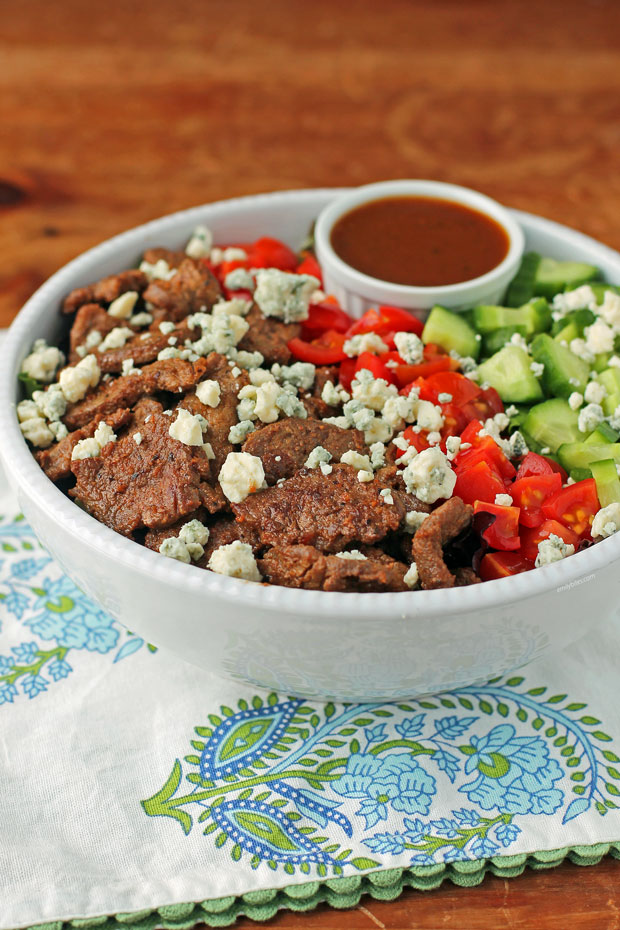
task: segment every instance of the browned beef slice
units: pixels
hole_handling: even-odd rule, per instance
[[[455,586],[455,577],[448,569],[443,558],[443,547],[462,532],[470,524],[474,509],[457,497],[452,497],[431,513],[414,535],[412,545],[412,554],[418,569],[421,587],[425,589],[431,589],[451,587]]]
[[[209,526],[209,539],[204,547],[205,551],[202,557],[194,563],[201,568],[206,568],[213,551],[223,545],[227,545],[241,538],[238,526],[231,516],[219,518]],[[196,511],[184,517],[176,523],[164,529],[152,529],[147,531],[144,542],[145,546],[155,551],[159,551],[159,548],[164,540],[172,536],[177,537],[182,527],[192,519],[197,519],[202,522],[206,522],[206,515],[204,510],[201,508]]]
[[[432,508],[427,504],[421,501],[414,495],[407,492],[402,476],[402,470],[393,465],[388,465],[378,470],[375,476],[397,494],[394,496],[397,497],[404,507],[406,512],[414,511],[425,513],[430,513]]]
[[[156,414],[141,428],[142,440],[139,446],[129,434],[115,442],[106,444],[99,456],[71,462],[71,468],[78,482],[70,494],[82,503],[93,516],[121,534],[129,536],[137,529],[144,527],[157,528],[173,525],[182,517],[195,511],[201,504],[200,486],[209,478],[209,464],[203,449],[195,446],[188,446],[169,436],[171,418],[162,414]]]
[[[354,450],[361,453],[368,453],[362,432],[354,429],[345,429],[313,419],[288,418],[267,425],[248,436],[243,446],[243,451],[262,458],[267,484],[274,484],[278,479],[290,477],[303,466],[311,451],[317,446],[321,446],[331,453],[334,460],[338,462],[345,451]]]
[[[339,551],[352,543],[373,543],[379,541],[389,532],[397,529],[404,514],[404,508],[395,496],[393,505],[386,505],[379,493],[386,485],[376,478],[369,482],[359,482],[354,468],[338,463],[329,475],[323,475],[320,470],[303,469],[280,485],[251,494],[241,503],[232,505],[233,512],[247,535],[252,535],[264,546],[308,544],[327,552]]]
[[[193,313],[206,309],[208,311],[219,300],[221,293],[218,281],[206,266],[186,257],[180,265],[175,276],[169,280],[153,280],[144,293],[144,299],[154,306],[152,312],[155,319],[167,319],[178,321]]]
[[[148,279],[144,273],[136,269],[130,269],[114,275],[109,276],[93,284],[73,290],[65,299],[63,303],[63,312],[68,313],[74,312],[83,304],[92,302],[108,304],[127,291],[134,291],[142,292],[148,284]]]
[[[172,250],[162,247],[154,247],[146,250],[143,254],[143,261],[153,264],[160,260],[166,261],[170,268],[178,268],[182,262],[188,258],[183,250]]]
[[[212,352],[205,361],[204,380],[217,380],[220,386],[220,401],[216,408],[202,404],[195,394],[188,394],[180,404],[194,414],[200,414],[207,420],[208,426],[205,439],[211,444],[215,457],[213,461],[213,474],[217,476],[226,456],[236,448],[228,440],[229,429],[238,422],[236,409],[238,402],[237,396],[242,387],[250,383],[247,373],[244,369],[235,377],[226,357]]]
[[[313,419],[322,419],[338,415],[339,409],[326,404],[321,398],[307,394],[300,397],[308,416]]]
[[[270,583],[291,587],[330,591],[353,591],[372,592],[409,590],[403,580],[408,567],[386,556],[382,559],[353,560],[340,558],[336,555],[324,555],[314,547],[305,545],[277,546],[267,551],[259,563],[259,570]]]
[[[140,397],[160,391],[167,391],[176,393],[190,391],[202,377],[205,370],[205,359],[200,359],[194,363],[179,359],[171,359],[152,363],[141,369],[141,374],[126,375],[101,383],[81,401],[69,406],[64,421],[69,429],[76,429],[95,417],[101,418],[119,407],[132,407]]]
[[[326,383],[330,382],[336,385],[339,379],[338,370],[337,366],[321,366],[316,368],[314,382],[312,392],[315,397],[320,397],[323,389]]]
[[[469,585],[481,583],[481,579],[471,567],[457,567],[455,571],[456,586],[469,586]]]
[[[73,449],[77,442],[83,439],[92,437],[101,419],[96,418],[81,428],[70,433],[62,440],[49,448],[39,452],[35,453],[35,457],[49,478],[55,482],[69,477],[71,473],[71,457]],[[102,418],[115,432],[131,420],[132,416],[131,411],[127,408],[116,410]]]
[[[132,415],[132,428],[134,431],[139,428],[145,423],[146,419],[154,414],[161,413],[163,409],[162,404],[153,397],[145,396],[138,400],[133,408]]]
[[[291,360],[291,354],[286,343],[299,335],[301,328],[298,323],[285,324],[278,319],[264,317],[259,308],[255,304],[245,318],[250,326],[248,331],[238,345],[238,350],[259,351],[264,357],[267,364],[279,363],[286,364]]]
[[[130,340],[122,347],[108,350],[101,354],[96,353],[98,363],[102,372],[109,373],[116,373],[122,370],[123,360],[132,359],[137,366],[156,360],[160,351],[169,347],[171,337],[176,339],[175,347],[183,347],[187,338],[196,339],[199,335],[199,330],[188,327],[186,323],[182,321],[172,332],[164,334],[158,330],[139,334]],[[143,339],[143,335],[149,337]]]
[[[87,337],[91,332],[96,331],[101,333],[102,339],[121,322],[111,317],[101,305],[96,303],[88,303],[80,307],[76,315],[71,329],[69,363],[74,364],[80,360],[80,356],[77,352],[77,347],[85,344]],[[92,352],[93,348],[87,351]]]

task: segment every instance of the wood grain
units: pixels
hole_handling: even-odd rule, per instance
[[[555,218],[620,248],[620,4],[612,0],[550,0],[537,4],[496,0],[353,0],[347,5],[327,1],[271,0],[266,5],[245,0],[109,1],[103,4],[75,0],[0,2],[2,27],[0,39],[0,325],[6,325],[37,286],[68,259],[116,232],[173,210],[224,197],[277,189],[361,183],[395,177],[431,177],[471,185],[512,206]],[[590,870],[569,865],[503,882],[489,876],[479,888],[461,890],[448,883],[433,893],[408,892],[391,904],[365,899],[363,906],[343,914],[324,907],[312,915],[279,914],[270,924],[279,928],[427,930],[442,927],[476,930],[498,926],[536,930],[609,930],[620,927],[620,863],[609,860]]]

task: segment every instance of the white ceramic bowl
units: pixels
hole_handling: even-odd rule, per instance
[[[53,342],[63,325],[58,309],[62,297],[71,289],[133,264],[146,246],[184,244],[196,223],[207,223],[220,241],[250,240],[264,233],[279,236],[294,246],[302,240],[311,221],[340,190],[310,190],[249,197],[203,206],[157,220],[111,239],[69,263],[42,286],[21,311],[3,343],[0,370],[0,452],[17,499],[33,529],[69,576],[116,618],[152,642],[218,674],[289,694],[352,700],[397,699],[474,683],[523,665],[582,636],[597,621],[612,616],[620,595],[620,534],[570,558],[532,572],[471,587],[414,593],[357,594],[301,591],[240,581],[166,559],[116,534],[85,513],[51,483],[37,465],[19,431],[14,412],[19,366],[35,338],[44,337]],[[620,281],[620,255],[578,233],[537,217],[514,213],[526,233],[527,246],[555,258],[579,258],[599,265],[610,281]]]
[[[326,292],[335,295],[346,309],[355,316],[361,316],[369,307],[384,304],[422,311],[427,311],[437,304],[456,310],[479,304],[495,304],[499,302],[519,266],[524,247],[524,235],[515,215],[492,199],[472,189],[442,182],[423,180],[394,180],[366,185],[352,190],[348,190],[328,204],[318,217],[315,232],[317,258],[322,267]],[[354,208],[376,200],[401,196],[429,197],[452,201],[474,209],[488,216],[504,228],[508,236],[509,246],[506,256],[497,266],[485,274],[461,283],[432,287],[407,286],[383,281],[362,273],[344,262],[333,249],[331,242],[331,232],[337,220]],[[423,319],[427,312],[420,312]]]

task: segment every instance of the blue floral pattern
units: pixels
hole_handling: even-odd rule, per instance
[[[155,652],[154,648],[126,630],[92,602],[67,578],[43,549],[22,516],[11,519],[0,516],[0,645],[14,641],[16,632],[27,638],[15,645],[5,646],[0,657],[0,705],[14,704],[19,697],[35,698],[71,674],[80,651],[112,656],[115,663],[143,647]]]
[[[491,857],[509,849],[522,835],[524,815],[559,816],[563,825],[593,808],[601,817],[617,807],[620,757],[610,748],[611,737],[599,728],[601,721],[566,694],[550,694],[545,687],[529,687],[521,675],[414,702],[395,704],[313,706],[299,699],[282,700],[277,694],[239,701],[237,711],[225,705],[208,718],[210,725],[197,726],[184,766],[178,758],[164,786],[141,804],[147,816],[175,818],[187,835],[198,826],[236,861],[248,854],[251,865],[325,875],[389,865],[389,857],[404,857],[410,865],[428,866],[443,862]],[[382,855],[381,862],[354,850]],[[465,803],[449,805],[461,795]]]

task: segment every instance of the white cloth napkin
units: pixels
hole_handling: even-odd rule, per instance
[[[13,928],[46,922],[120,914],[119,927],[131,912],[187,903],[186,916],[195,902],[288,887],[292,898],[303,897],[302,883],[345,878],[380,869],[406,869],[423,880],[491,858],[495,864],[523,862],[517,855],[620,841],[620,710],[617,665],[620,648],[620,623],[608,623],[585,641],[503,680],[432,698],[391,705],[348,706],[302,701],[217,679],[145,643],[113,621],[77,590],[39,545],[31,530],[17,515],[7,491],[0,501],[0,928]],[[231,922],[221,914],[229,902],[213,904],[218,923]]]

